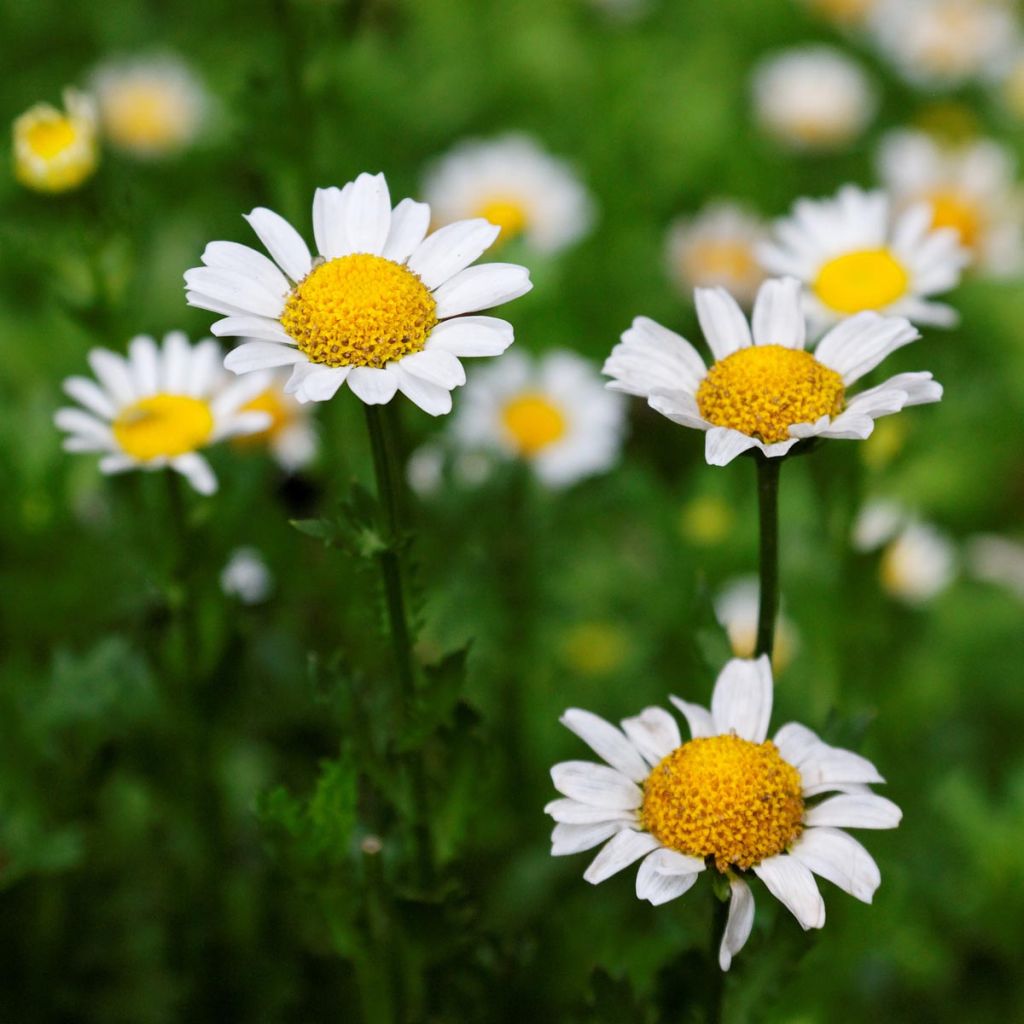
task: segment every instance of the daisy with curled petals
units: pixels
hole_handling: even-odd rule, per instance
[[[161,347],[147,335],[132,339],[127,358],[103,348],[92,349],[88,357],[96,380],[75,375],[64,381],[64,390],[81,407],[64,407],[55,413],[55,425],[68,434],[63,444],[66,451],[101,453],[100,470],[108,475],[135,469],[156,470],[168,467],[185,476],[199,494],[212,494],[218,483],[201,449],[229,437],[261,431],[269,427],[270,417],[264,412],[243,410],[244,405],[268,385],[268,374],[253,375],[244,381],[234,381],[223,371],[221,347],[211,338],[191,346],[182,331],[166,334]]]
[[[894,216],[889,199],[882,191],[867,192],[850,185],[842,187],[834,198],[819,200],[800,199],[794,204],[792,216],[775,222],[773,241],[760,244],[758,252],[762,264],[771,274],[796,276],[806,285],[806,309],[816,330],[867,309],[893,316],[904,316],[916,323],[949,327],[958,320],[952,307],[929,301],[927,297],[954,288],[971,256],[959,243],[958,233],[951,228],[933,229],[933,213],[928,203],[914,205]]]
[[[613,378],[607,387],[646,398],[651,407],[676,423],[706,432],[706,461],[722,467],[753,447],[769,458],[785,456],[800,440],[816,437],[862,439],[871,435],[875,419],[898,412],[907,406],[939,401],[943,390],[929,372],[903,373],[859,394],[848,396],[847,388],[877,366],[888,354],[920,337],[916,329],[905,319],[864,312],[848,318],[826,334],[813,353],[805,352],[806,323],[801,308],[800,283],[792,278],[767,280],[755,300],[751,328],[737,302],[723,289],[696,289],[695,296],[698,318],[715,362],[708,368],[689,341],[646,317],[636,318],[606,362],[603,373]]]
[[[459,221],[426,236],[431,216],[428,205],[404,198],[393,210],[384,175],[363,174],[343,187],[316,190],[312,213],[317,255],[314,259],[301,235],[277,213],[259,207],[246,217],[273,259],[241,244],[220,241],[209,243],[202,256],[204,266],[185,272],[188,304],[223,314],[212,326],[214,335],[250,338],[230,353],[224,364],[236,374],[288,365],[293,369],[285,389],[301,402],[329,400],[344,383],[367,405],[386,404],[399,391],[432,416],[451,411],[451,390],[466,381],[459,357],[500,355],[514,340],[511,325],[497,318],[469,315],[520,296],[531,288],[527,270],[519,265],[498,263],[470,266],[494,241],[500,229],[482,219]]]
[[[604,844],[583,875],[595,885],[641,859],[636,879],[636,896],[657,906],[686,893],[705,870],[722,873],[731,888],[730,906],[718,956],[723,971],[748,940],[754,917],[753,875],[790,911],[805,930],[824,926],[826,909],[814,877],[815,873],[868,904],[880,883],[880,870],[866,849],[843,830],[848,828],[889,829],[900,823],[901,811],[894,803],[871,792],[869,785],[885,781],[870,762],[855,753],[828,745],[803,724],[787,723],[767,740],[773,697],[770,663],[765,655],[755,661],[735,659],[727,663],[715,683],[710,709],[670,697],[687,722],[692,739],[683,742],[676,719],[661,707],[650,707],[621,723],[621,731],[591,712],[571,708],[560,719],[606,762],[572,761],[555,765],[550,774],[562,796],[544,809],[557,822],[552,834],[552,855],[570,855]]]

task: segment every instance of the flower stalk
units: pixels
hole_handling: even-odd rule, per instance
[[[771,658],[773,654],[779,595],[778,552],[778,496],[779,480],[782,458],[756,457],[759,518],[759,605],[755,657],[766,655]]]

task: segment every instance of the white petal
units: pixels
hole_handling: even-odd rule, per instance
[[[202,262],[207,266],[231,271],[246,277],[253,277],[267,290],[276,295],[285,296],[292,285],[274,262],[258,251],[242,244],[228,241],[216,241],[208,244],[202,255]]]
[[[629,829],[623,829],[610,840],[589,865],[583,876],[586,881],[596,885],[633,863],[638,859],[651,851],[660,847],[659,841],[650,834]]]
[[[867,311],[843,320],[825,335],[815,349],[815,358],[841,375],[845,384],[849,385],[870,371],[895,350],[919,338],[920,334],[907,319],[899,317],[886,317]]]
[[[103,387],[112,398],[117,406],[129,405],[138,397],[133,379],[129,371],[127,361],[109,350],[97,348],[90,351],[87,358],[94,373]]]
[[[613,725],[591,712],[571,707],[560,718],[561,723],[577,735],[611,766],[623,775],[635,782],[642,782],[649,773],[648,767],[630,741]]]
[[[159,374],[159,353],[155,342],[150,336],[140,335],[132,339],[129,344],[129,361],[133,374],[137,393],[141,396],[153,395],[160,387]]]
[[[278,321],[258,316],[230,316],[214,322],[211,327],[211,333],[217,337],[242,337],[262,340],[295,346],[296,342],[287,333]]]
[[[871,794],[846,794],[831,797],[807,810],[804,817],[805,824],[809,826],[829,826],[839,828],[887,829],[897,827],[902,817],[902,812],[895,803],[879,795]]]
[[[641,862],[636,881],[637,898],[647,900],[654,906],[658,906],[678,897],[692,887],[705,867],[704,861],[696,858],[688,857],[668,849],[656,849]]]
[[[302,403],[325,401],[333,397],[341,386],[351,374],[351,367],[331,367],[304,361],[295,364],[292,374],[284,388],[286,394],[294,394],[297,400]]]
[[[668,392],[656,391],[651,394],[647,401],[650,407],[675,423],[694,429],[706,431],[711,430],[711,425],[701,416],[694,396],[684,391],[674,391]],[[629,393],[628,388],[618,387],[613,383],[607,387]]]
[[[257,315],[275,319],[280,316],[284,307],[284,295],[275,293],[267,289],[256,279],[247,277],[237,272],[215,267],[198,267],[185,272],[186,287],[191,291]]]
[[[391,222],[391,207],[389,191],[383,174],[371,175],[363,172],[355,179],[346,207],[346,241],[350,252],[380,255],[387,240]]]
[[[192,351],[186,335],[180,331],[171,331],[166,334],[163,339],[160,373],[160,389],[174,394],[181,394],[187,390]]]
[[[292,225],[277,213],[265,208],[257,207],[244,217],[252,227],[276,263],[293,282],[301,281],[309,272],[312,266],[312,259],[305,241]]]
[[[429,228],[430,220],[430,210],[429,205],[405,198],[393,209],[390,231],[382,255],[386,258],[398,263],[405,263],[423,240]]]
[[[753,867],[754,872],[764,883],[772,894],[791,911],[804,930],[823,927],[825,920],[825,908],[824,903],[810,870],[793,857],[783,854],[765,860]]]
[[[478,259],[493,243],[500,232],[500,228],[481,218],[459,221],[442,227],[427,238],[410,257],[407,265],[429,289],[434,290]]]
[[[564,795],[584,803],[614,810],[634,810],[642,804],[642,791],[628,778],[612,768],[594,763],[581,761],[570,761],[557,764],[550,771],[555,788]]]
[[[814,751],[818,747],[826,746],[817,734],[802,724],[791,722],[781,726],[774,736],[773,741],[784,759],[795,767],[799,767]]]
[[[366,404],[385,404],[393,398],[398,386],[398,375],[389,368],[379,369],[368,367],[354,367],[348,377],[348,386],[357,397]]]
[[[732,429],[717,426],[712,428],[706,433],[705,454],[706,461],[709,465],[722,466],[727,465],[742,453],[758,445],[757,440]]]
[[[551,855],[556,856],[569,855],[591,849],[622,830],[624,826],[620,821],[606,821],[598,823],[577,825],[560,823],[556,824],[551,834],[552,846]]]
[[[823,744],[813,749],[797,767],[800,772],[805,796],[810,796],[833,789],[836,784],[864,783],[871,784],[884,782],[883,778],[872,763],[857,753]]]
[[[433,329],[425,346],[426,351],[442,350],[461,357],[496,356],[504,352],[513,343],[513,330],[511,324],[501,319],[487,316],[463,316],[440,323]]]
[[[258,370],[307,362],[305,354],[295,348],[266,341],[253,341],[242,344],[227,354],[223,365],[229,370],[237,374]]]
[[[586,804],[567,798],[561,798],[549,802],[544,808],[544,812],[550,815],[555,821],[570,824],[589,824],[617,821],[636,826],[637,822],[637,814],[633,811],[618,811]]]
[[[225,317],[238,317],[253,318],[252,311],[241,308],[229,302],[192,290],[186,290],[186,301],[189,306],[218,313]]]
[[[831,828],[808,828],[790,848],[789,853],[815,874],[830,881],[854,897],[866,903],[871,903],[874,893],[880,884],[881,878],[877,864],[862,845],[844,832]]]
[[[192,350],[186,386],[186,393],[194,397],[204,396],[209,393],[220,375],[223,358],[221,347],[216,341],[208,338],[198,343]]]
[[[422,410],[433,416],[445,415],[452,410],[452,396],[449,388],[426,380],[406,371],[403,365],[404,359],[396,367],[398,390]]]
[[[344,190],[334,187],[317,189],[314,194],[313,209],[313,221],[314,237],[319,254],[329,260],[342,256],[352,251],[347,242],[345,211],[352,186],[350,182]]]
[[[78,435],[101,444],[107,448],[112,442],[112,434],[109,426],[82,409],[65,407],[57,410],[54,416],[54,423],[59,429],[74,435]]]
[[[465,384],[466,378],[465,372],[457,357],[443,350],[429,351],[424,350],[404,357],[400,360],[401,370],[427,382],[450,390]]]
[[[116,474],[137,468],[140,464],[137,460],[119,453],[115,453],[106,456],[99,461],[99,468],[102,474]]]
[[[67,395],[98,416],[107,420],[113,420],[117,414],[115,407],[106,393],[91,379],[80,376],[73,376],[63,381],[63,389]]]
[[[195,451],[177,457],[171,460],[170,465],[174,470],[183,475],[197,492],[203,495],[211,495],[217,491],[217,481],[206,459]]]
[[[716,360],[720,361],[741,348],[750,346],[752,342],[750,327],[739,305],[725,289],[719,288],[695,288],[695,300],[698,317],[705,338]]]
[[[650,765],[654,765],[682,744],[680,732],[675,719],[662,708],[652,706],[643,710],[639,716],[628,718],[622,721],[622,727],[631,742]]]
[[[693,346],[683,337],[646,317],[635,317],[630,328],[623,332],[621,342],[614,347],[601,372],[613,378],[611,388],[646,398],[656,391],[681,391],[694,394],[707,372],[703,361]]]
[[[758,345],[777,345],[789,348],[803,349],[806,337],[806,323],[801,302],[801,282],[793,277],[766,280],[760,287],[754,305],[752,323],[754,343]]]
[[[711,712],[719,734],[735,733],[738,737],[760,744],[766,739],[772,706],[773,689],[770,661],[765,654],[756,660],[732,659],[723,668],[716,682],[712,697]]]
[[[501,263],[489,263],[466,268],[439,288],[434,294],[437,305],[436,315],[442,319],[489,308],[512,300],[528,292],[532,286],[527,269],[518,265]]]
[[[737,876],[730,875],[731,898],[727,920],[723,934],[719,952],[719,964],[723,971],[729,970],[733,957],[742,949],[749,937],[753,926],[755,906],[752,891],[743,879]]]
[[[684,716],[688,724],[692,738],[702,738],[716,735],[717,731],[714,719],[710,711],[699,705],[684,701],[677,697],[670,695],[669,699],[673,704]]]

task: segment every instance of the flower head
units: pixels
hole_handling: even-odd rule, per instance
[[[714,601],[715,616],[726,631],[734,655],[741,658],[752,658],[756,648],[759,602],[759,584],[756,577],[744,577],[733,581],[720,591]],[[798,643],[797,633],[791,621],[780,611],[776,621],[772,667],[776,674],[780,673],[791,661]]]
[[[722,289],[697,289],[696,298],[698,317],[715,361],[708,368],[694,347],[679,335],[645,317],[636,318],[604,365],[604,373],[613,378],[607,387],[646,398],[651,407],[676,423],[706,432],[706,459],[710,465],[724,465],[754,447],[767,457],[782,457],[802,440],[814,437],[864,439],[873,431],[874,420],[912,405],[938,401],[943,391],[928,372],[900,374],[875,387],[851,396],[847,389],[896,349],[920,337],[908,320],[865,312],[849,318],[828,332],[812,354],[804,350],[806,327],[797,279],[767,280],[757,294],[751,327],[735,300]]]
[[[264,413],[269,417],[269,426],[259,432],[238,437],[235,442],[244,447],[265,446],[282,469],[289,473],[299,471],[315,458],[318,446],[318,438],[309,408],[284,391],[284,379],[276,373],[269,380],[266,388],[257,394],[244,405],[242,411],[254,411]]]
[[[932,229],[933,213],[928,204],[918,204],[894,216],[887,196],[881,191],[865,192],[853,186],[844,186],[832,200],[797,200],[791,217],[776,222],[773,241],[763,244],[758,251],[763,265],[769,272],[795,276],[806,285],[806,307],[816,329],[838,321],[843,317],[869,310],[893,316],[904,316],[916,323],[951,327],[957,320],[951,307],[930,301],[928,297],[954,287],[971,255],[959,245],[959,235],[950,228]]]
[[[428,235],[430,207],[406,198],[393,209],[384,175],[363,174],[343,188],[317,189],[313,203],[313,227],[318,256],[314,259],[301,235],[277,213],[259,207],[246,217],[274,259],[234,242],[210,242],[202,256],[204,266],[185,272],[188,304],[223,314],[211,329],[215,335],[253,338],[230,352],[224,364],[236,374],[286,365],[293,369],[285,390],[301,402],[329,400],[344,383],[366,404],[388,403],[398,390],[433,416],[451,411],[451,390],[466,381],[459,357],[501,354],[513,341],[511,326],[500,318],[468,315],[522,295],[531,288],[527,269],[513,264],[470,265],[494,242],[499,229],[482,219],[459,221]]]
[[[43,192],[63,192],[76,188],[94,173],[99,160],[94,103],[88,96],[74,89],[66,89],[64,96],[65,110],[61,111],[47,103],[36,104],[16,119],[13,126],[14,164],[16,179],[28,187]]]
[[[570,761],[553,766],[553,784],[562,795],[544,809],[557,822],[552,834],[552,855],[570,855],[604,844],[583,877],[596,885],[642,858],[636,880],[636,896],[658,906],[685,893],[705,870],[716,870],[727,878],[731,892],[728,919],[718,956],[724,971],[748,939],[754,918],[753,875],[790,910],[804,929],[823,927],[826,909],[813,875],[819,875],[868,904],[881,881],[878,867],[867,851],[844,828],[893,828],[902,816],[896,804],[871,792],[868,786],[884,781],[870,762],[855,753],[828,745],[805,726],[789,722],[767,740],[772,704],[772,676],[767,657],[755,661],[734,659],[724,667],[715,685],[710,709],[671,697],[688,724],[692,738],[684,743],[676,720],[661,707],[650,707],[621,723],[621,730],[586,710],[570,709],[560,719],[606,762]]]
[[[191,346],[182,331],[165,335],[162,346],[146,335],[132,339],[127,358],[102,348],[93,349],[88,357],[96,379],[75,376],[64,380],[64,391],[82,407],[65,407],[56,412],[55,424],[69,435],[63,443],[66,451],[101,453],[100,468],[103,473],[117,473],[135,469],[155,470],[168,467],[184,475],[198,492],[208,495],[216,490],[217,482],[201,450],[225,438],[267,429],[270,417],[262,411],[243,411],[242,406],[267,385],[267,375],[255,375],[244,381],[233,381],[222,371],[220,346],[210,338]]]
[[[594,219],[592,200],[575,172],[568,163],[547,153],[529,136],[512,134],[492,140],[470,140],[461,143],[433,164],[425,177],[423,193],[439,224],[446,224],[466,218],[483,218],[501,229],[498,245],[520,236],[530,248],[542,253],[554,253],[574,243],[588,231]]]

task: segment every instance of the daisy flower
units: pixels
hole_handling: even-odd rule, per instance
[[[913,405],[939,401],[943,390],[928,372],[898,374],[878,386],[851,396],[846,390],[895,350],[920,337],[908,320],[864,312],[849,318],[828,332],[812,354],[804,350],[806,327],[797,279],[769,279],[760,289],[753,309],[752,330],[736,301],[722,289],[697,289],[695,296],[698,318],[715,362],[707,368],[694,347],[681,336],[647,318],[637,317],[605,363],[604,373],[613,378],[608,388],[646,398],[652,408],[679,424],[706,432],[706,461],[722,467],[753,447],[767,457],[783,457],[801,440],[815,437],[863,439],[871,434],[875,420]]]
[[[954,147],[942,146],[928,135],[920,132],[900,131],[886,136],[880,148],[878,162],[881,181],[899,207],[905,208],[922,201],[931,208],[931,227],[952,228],[957,232],[962,246],[970,251],[978,268],[994,276],[1011,276],[1018,273],[1024,261],[1024,204],[1017,186],[1015,159],[1008,150],[993,140],[984,139]]]
[[[764,277],[755,252],[756,245],[765,237],[765,227],[762,221],[738,203],[716,202],[706,206],[692,218],[679,218],[671,224],[667,238],[667,266],[670,279],[688,297],[695,287],[724,287],[744,305],[751,303]]]
[[[242,407],[242,411],[256,411],[269,415],[269,426],[264,430],[236,438],[236,443],[242,446],[266,446],[280,467],[288,473],[294,473],[308,465],[316,456],[318,445],[317,433],[308,406],[302,404],[284,391],[284,377],[274,373],[267,387],[250,400]]]
[[[787,723],[767,740],[773,697],[772,675],[767,656],[754,661],[735,659],[727,663],[716,681],[709,710],[673,696],[671,700],[687,722],[692,739],[683,742],[676,719],[661,707],[650,707],[621,723],[621,730],[590,712],[570,708],[560,720],[607,762],[571,761],[555,765],[550,775],[562,796],[544,809],[557,822],[552,833],[552,855],[570,855],[604,844],[583,875],[595,885],[640,860],[636,881],[636,896],[658,906],[686,893],[706,869],[725,875],[732,896],[718,956],[724,971],[749,938],[755,913],[751,880],[755,875],[807,930],[825,925],[825,906],[814,877],[815,873],[868,904],[880,883],[879,869],[866,849],[842,829],[895,827],[902,817],[898,806],[868,789],[884,780],[870,762],[855,753],[828,745],[803,724]]]
[[[728,584],[715,598],[714,607],[716,618],[727,633],[733,654],[740,658],[751,658],[755,654],[760,596],[758,577],[743,577]],[[797,634],[792,622],[780,612],[776,621],[772,668],[778,674],[791,662],[798,643]]]
[[[329,400],[344,383],[361,401],[371,405],[389,403],[398,390],[432,416],[451,411],[451,390],[466,381],[459,357],[500,355],[514,340],[510,323],[492,317],[467,315],[523,295],[531,288],[528,271],[519,265],[498,263],[470,266],[496,239],[499,229],[483,219],[459,221],[428,235],[429,206],[405,198],[393,209],[384,175],[363,174],[342,188],[317,189],[313,201],[313,229],[318,256],[314,259],[301,235],[277,213],[257,207],[246,218],[273,258],[234,242],[211,242],[202,253],[204,265],[185,272],[188,303],[224,315],[212,325],[214,335],[252,338],[229,353],[224,365],[237,374],[289,365],[293,368],[285,390],[301,402]]]
[[[188,66],[177,58],[169,55],[155,58],[122,60],[104,63],[92,75],[91,88],[97,102],[101,126],[105,135],[114,146],[140,158],[159,158],[178,152],[192,142],[200,130],[208,103],[205,90]]]
[[[874,113],[876,105],[874,93],[861,67],[833,47],[813,45],[789,50],[769,57],[756,66],[752,80],[752,95],[755,119],[765,133],[792,148],[800,150],[834,150],[852,142],[866,128]]]
[[[467,218],[483,218],[501,229],[500,243],[521,236],[529,247],[540,253],[553,254],[573,244],[588,231],[593,221],[593,202],[571,165],[545,152],[532,138],[512,133],[494,140],[469,140],[461,143],[434,163],[425,176],[423,193],[438,223],[445,224]]]
[[[976,579],[1006,587],[1020,599],[1024,601],[1024,544],[995,534],[975,535],[967,544],[966,563],[971,575]]]
[[[816,329],[865,310],[907,318],[919,324],[951,326],[958,320],[952,307],[927,300],[929,296],[954,288],[971,256],[960,246],[957,232],[949,228],[932,230],[932,212],[927,204],[918,204],[894,216],[888,197],[881,191],[866,192],[847,184],[833,198],[820,200],[797,199],[791,216],[775,222],[774,241],[763,243],[758,250],[762,265],[773,274],[797,276],[806,286],[805,305]]]
[[[41,192],[63,192],[77,187],[94,173],[99,160],[95,105],[88,96],[74,89],[66,89],[64,95],[65,110],[61,111],[47,103],[37,103],[13,122],[13,149],[15,177],[25,186]]]
[[[237,598],[242,604],[253,605],[261,603],[267,599],[273,587],[273,578],[259,551],[252,547],[240,547],[233,551],[220,576],[221,591],[227,596]]]
[[[102,347],[91,350],[88,359],[96,380],[74,375],[64,381],[64,391],[82,407],[62,407],[55,415],[56,426],[68,434],[63,446],[66,451],[101,453],[100,471],[110,474],[136,469],[156,470],[168,467],[185,476],[197,492],[211,495],[217,488],[216,478],[200,450],[223,439],[266,429],[270,421],[267,413],[241,410],[245,403],[267,386],[266,375],[255,375],[243,381],[233,381],[222,371],[220,346],[211,338],[191,346],[183,332],[169,332],[160,348],[150,336],[139,336],[130,341],[127,359]]]
[[[625,410],[621,396],[608,393],[591,362],[569,351],[554,351],[535,359],[518,352],[511,353],[497,366],[484,369],[467,386],[452,428],[456,442],[464,451],[488,450],[507,458],[525,460],[543,483],[556,489],[609,469],[618,457],[624,433]]]

